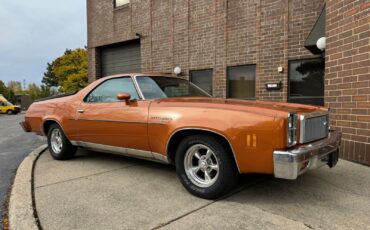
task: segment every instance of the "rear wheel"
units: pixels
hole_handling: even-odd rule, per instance
[[[50,125],[50,127],[48,131],[48,145],[49,151],[52,157],[57,160],[66,160],[72,158],[75,154],[77,150],[77,147],[73,146],[67,138],[63,132],[63,131],[59,125],[54,123],[55,124]]]
[[[239,178],[239,174],[236,168],[232,155],[225,146],[224,146],[214,137],[206,135],[193,135],[183,139],[179,145],[176,154],[176,169],[179,179],[187,190],[194,195],[206,199],[215,199],[225,194],[235,186]]]
[[[8,110],[7,113],[8,115],[12,115],[13,113],[13,111],[12,110]]]

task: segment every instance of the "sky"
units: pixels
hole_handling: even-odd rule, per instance
[[[7,82],[11,80],[23,82],[25,78],[26,84],[33,83],[40,84],[48,62],[52,61],[56,58],[62,55],[67,48],[72,49],[86,46],[87,42],[86,0],[5,0],[1,0],[0,9],[0,80]]]

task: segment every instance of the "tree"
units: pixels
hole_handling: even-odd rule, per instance
[[[57,93],[57,91],[52,88],[54,87],[49,87],[45,85],[41,85],[40,87],[40,91],[39,98],[43,98],[51,96]]]
[[[7,88],[12,91],[16,94],[20,94],[22,91],[22,86],[21,82],[17,81],[9,81],[7,85]]]
[[[85,87],[88,83],[87,71],[88,67],[87,52],[86,48],[79,48],[74,50],[67,49],[62,56],[55,59],[52,63],[48,63],[46,72],[44,73],[44,77],[42,81],[47,87],[60,86],[59,91],[64,92],[77,91]]]
[[[34,83],[30,83],[28,86],[28,88],[27,93],[31,96],[32,100],[35,100],[39,98],[40,92],[41,91],[39,87],[40,86],[38,86]]]
[[[0,81],[0,94],[1,94],[5,97],[8,95],[9,91],[5,84],[1,79]]]
[[[4,82],[0,80],[0,94],[2,94],[7,100],[12,101],[14,100],[14,92],[7,87]]]
[[[46,73],[45,71],[43,76],[42,83],[46,85],[48,87],[57,87],[58,85],[58,80],[56,76],[53,71],[54,62],[51,63],[47,63]]]

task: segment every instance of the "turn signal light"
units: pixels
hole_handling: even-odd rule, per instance
[[[248,134],[246,137],[246,146],[249,147],[256,147],[257,145],[257,138],[256,134]]]

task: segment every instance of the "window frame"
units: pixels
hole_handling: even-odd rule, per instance
[[[200,88],[200,89],[213,97],[213,91],[214,87],[213,89],[214,81],[213,83],[214,77],[213,79],[214,75],[214,71],[213,68],[207,68],[205,69],[197,69],[189,70],[189,82],[190,82],[194,85],[198,87],[196,88]],[[211,84],[211,92],[209,93],[205,90],[201,88],[201,87],[197,85],[193,82],[192,81],[193,78],[191,74],[194,71],[208,71],[210,70],[212,75],[211,78],[212,79]]]
[[[242,64],[238,65],[231,65],[226,67],[226,98],[228,99],[232,99],[249,100],[256,100],[257,96],[256,98],[257,80],[257,64]],[[233,67],[240,67],[242,66],[254,66],[255,68],[254,85],[255,89],[254,92],[254,97],[244,98],[238,98],[230,97],[229,80],[229,69]]]
[[[119,101],[103,102],[87,102],[86,100],[87,98],[93,91],[106,82],[110,80],[118,79],[123,78],[129,78],[131,79],[135,89],[139,98],[136,100],[141,101],[143,100],[141,93],[138,89],[138,87],[134,78],[130,76],[119,76],[117,77],[109,78],[103,81],[98,84],[92,89],[83,97],[82,102],[86,104],[92,104],[109,103],[119,103],[123,101],[117,100]]]
[[[287,83],[287,102],[290,103],[296,103],[303,104],[305,103],[298,102],[294,102],[290,101],[290,98],[296,98],[297,100],[297,97],[292,97],[290,96],[291,92],[291,80],[290,67],[290,63],[297,61],[305,61],[323,59],[322,57],[323,56],[318,56],[314,57],[305,57],[294,59],[289,59],[288,61],[287,78],[288,76]],[[322,98],[323,100],[323,105],[309,104],[304,104],[307,105],[320,106],[324,106],[325,104],[325,66],[324,67],[323,82],[324,91],[323,89],[323,96],[315,96],[307,97],[307,96],[304,98]],[[325,65],[325,59],[324,61],[324,66]]]
[[[148,75],[138,75],[133,77],[134,80],[135,78],[135,83],[138,90],[140,94],[141,100],[145,101],[146,100],[154,100],[152,99],[146,99],[144,95],[141,90],[140,86],[137,82],[137,78],[144,77],[157,77],[158,75],[150,75],[150,74]],[[207,92],[198,86],[193,83],[189,80],[181,77],[168,76],[164,75],[159,75],[159,76],[159,77],[176,78],[178,79],[187,81],[190,84],[201,91],[205,94],[209,96],[211,98],[213,98],[213,95],[211,95]]]
[[[130,5],[131,1],[132,0],[129,0],[129,2],[122,5],[117,6],[117,0],[113,0],[113,9],[118,9],[122,8],[127,7]]]

